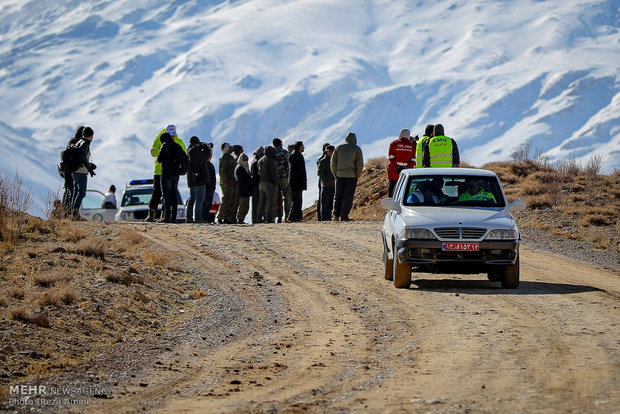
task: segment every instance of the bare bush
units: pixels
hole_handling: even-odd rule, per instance
[[[23,235],[23,227],[26,221],[25,216],[27,210],[31,207],[33,200],[30,189],[25,189],[22,184],[22,180],[17,173],[13,179],[8,179],[7,177],[0,175],[0,241],[6,242],[12,245]]]
[[[529,160],[529,153],[530,155],[532,145],[530,141],[525,141],[520,144],[512,151],[511,155],[511,159],[515,162],[523,162]]]
[[[569,177],[569,176],[573,177],[577,175],[581,172],[582,168],[580,164],[576,159],[571,157],[570,159],[558,161],[556,164],[556,170],[565,177]]]
[[[600,154],[593,154],[590,158],[586,163],[584,167],[584,172],[591,181],[596,181],[602,167],[602,164],[604,160],[604,155],[599,153]]]

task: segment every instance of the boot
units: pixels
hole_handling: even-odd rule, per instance
[[[146,219],[143,221],[148,222],[153,222],[155,218],[156,210],[154,209],[149,209],[148,215]]]

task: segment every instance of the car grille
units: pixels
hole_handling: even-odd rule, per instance
[[[434,229],[438,236],[443,239],[454,239],[458,240],[463,239],[479,239],[486,233],[486,229],[476,228],[465,228],[455,227],[453,228],[436,228]]]

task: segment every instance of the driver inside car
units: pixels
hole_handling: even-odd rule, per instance
[[[491,201],[495,203],[496,200],[492,193],[485,191],[480,180],[473,180],[468,182],[466,191],[458,197],[458,201],[469,201],[467,200],[476,201]]]

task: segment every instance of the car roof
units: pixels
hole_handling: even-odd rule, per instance
[[[409,176],[427,176],[431,175],[446,176],[446,175],[453,176],[485,176],[494,177],[497,175],[492,171],[482,169],[466,168],[416,168],[414,169],[406,169],[401,172]]]

